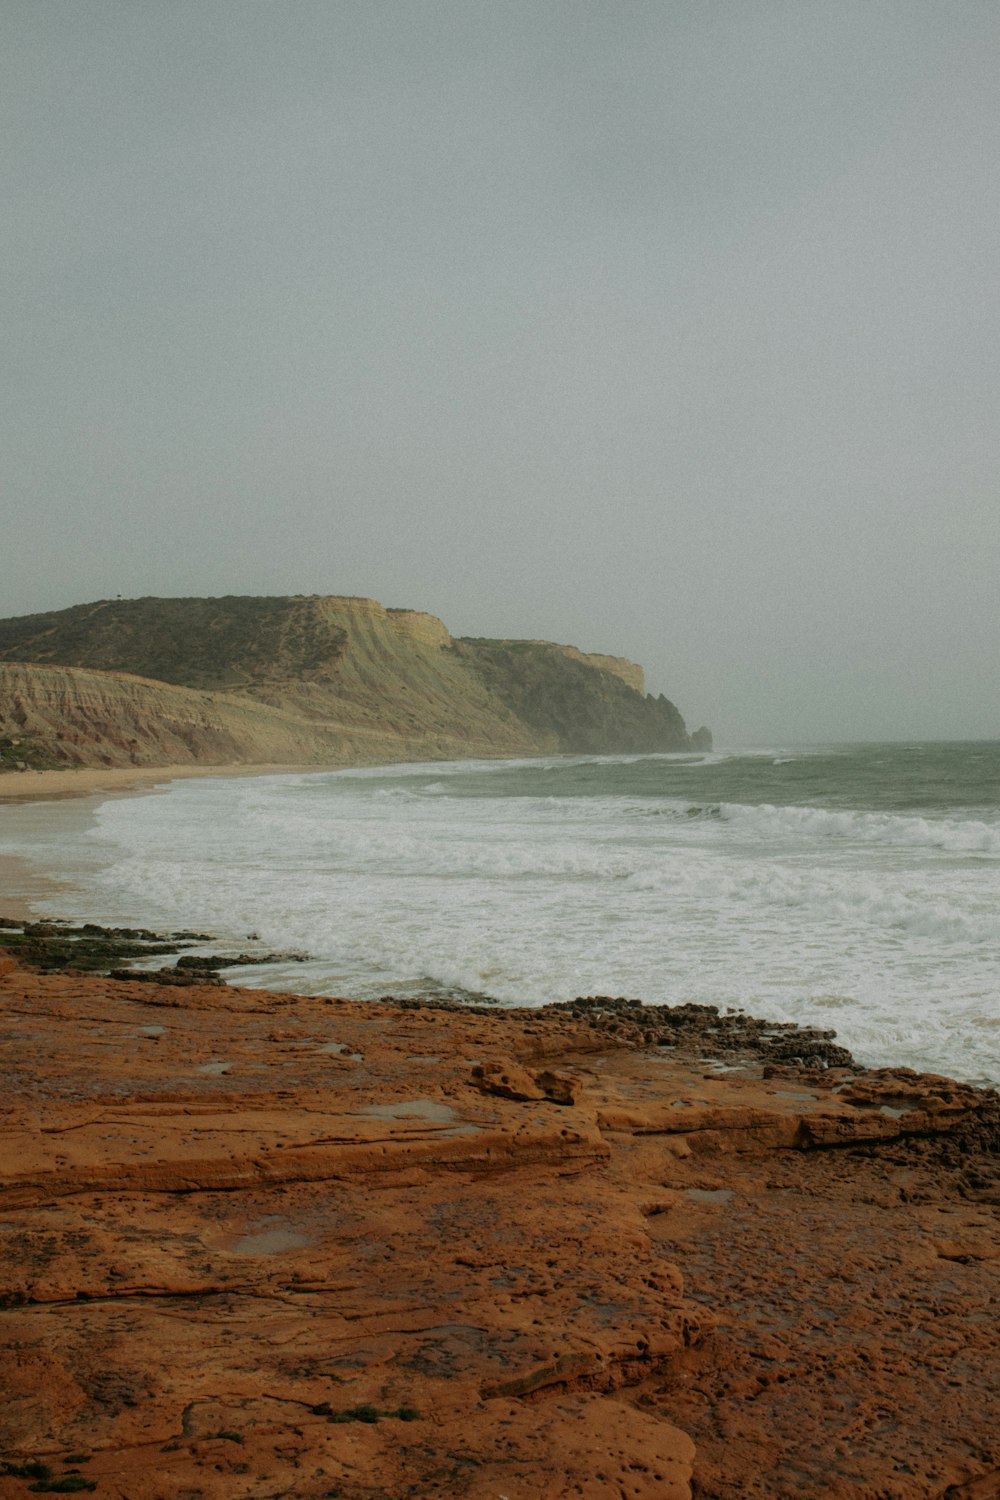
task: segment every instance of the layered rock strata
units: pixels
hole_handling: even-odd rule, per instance
[[[683,751],[694,744],[675,705],[645,694],[642,668],[620,658],[592,655],[543,642],[454,640],[440,619],[416,610],[388,610],[372,599],[333,596],[301,598],[146,599],[106,601],[42,615],[0,620],[0,769],[75,765],[326,764],[570,752]]]
[[[808,1034],[795,1054],[766,1052],[774,1036],[693,1006],[679,1019],[603,998],[541,1011],[494,1012],[271,995],[264,992],[27,973],[0,959],[4,1093],[0,1121],[0,1276],[4,1401],[0,1410],[0,1498],[12,1500],[34,1486],[90,1489],[109,1500],[173,1497],[406,1497],[777,1500],[905,1500],[993,1496],[1000,1476],[1000,1188],[997,1096],[913,1073],[864,1072]]]

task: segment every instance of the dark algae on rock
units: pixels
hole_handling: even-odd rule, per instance
[[[6,952],[23,968],[41,973],[92,973],[141,982],[180,985],[224,984],[218,971],[228,967],[302,961],[305,955],[267,951],[228,953],[180,953],[184,949],[213,942],[210,935],[187,931],[162,935],[147,929],[100,926],[91,922],[75,923],[59,920],[25,922],[0,917],[0,953]],[[173,964],[150,969],[151,958],[180,954]]]
[[[77,924],[55,920],[22,923],[12,919],[0,918],[0,947],[15,957],[21,966],[41,972],[59,972],[67,969],[108,974],[113,966],[123,961],[176,952],[181,943],[177,938],[167,938],[145,929],[109,928],[90,923]]]
[[[775,1022],[749,1016],[738,1009],[720,1013],[718,1006],[707,1004],[651,1005],[624,997],[592,996],[553,1004],[552,1009],[568,1011],[572,1016],[609,1035],[635,1044],[668,1048],[696,1046],[704,1055],[722,1057],[734,1054],[756,1057],[766,1062],[821,1069],[832,1067],[854,1069],[858,1067],[850,1051],[835,1042],[836,1031],[800,1026],[792,1022]]]

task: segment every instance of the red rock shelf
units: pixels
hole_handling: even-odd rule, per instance
[[[0,1284],[4,1371],[0,1455],[10,1465],[46,1463],[56,1479],[76,1469],[107,1500],[295,1496],[636,1500],[877,1500],[985,1500],[1000,1493],[1000,1188],[997,1097],[926,1075],[764,1065],[752,1047],[712,1068],[696,1028],[656,1046],[612,1010],[468,1012],[12,971],[0,977],[5,1089],[0,1117]],[[30,1476],[0,1476],[1,1500],[27,1494]]]

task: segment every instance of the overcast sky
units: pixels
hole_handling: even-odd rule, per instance
[[[439,613],[454,634],[540,636],[641,660],[649,683],[724,742],[1000,735],[1000,296],[1000,4],[995,0],[71,0],[4,0],[0,70],[4,315],[0,615],[41,611],[117,594],[348,593]]]

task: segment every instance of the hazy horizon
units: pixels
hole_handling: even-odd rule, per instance
[[[28,614],[119,595],[354,594],[439,615],[453,634],[549,639],[638,661],[693,727],[707,722],[721,744],[1000,738],[999,290],[1000,10],[987,0],[729,4],[719,0],[503,0],[246,2],[8,0],[3,82],[6,302],[0,615]]]

